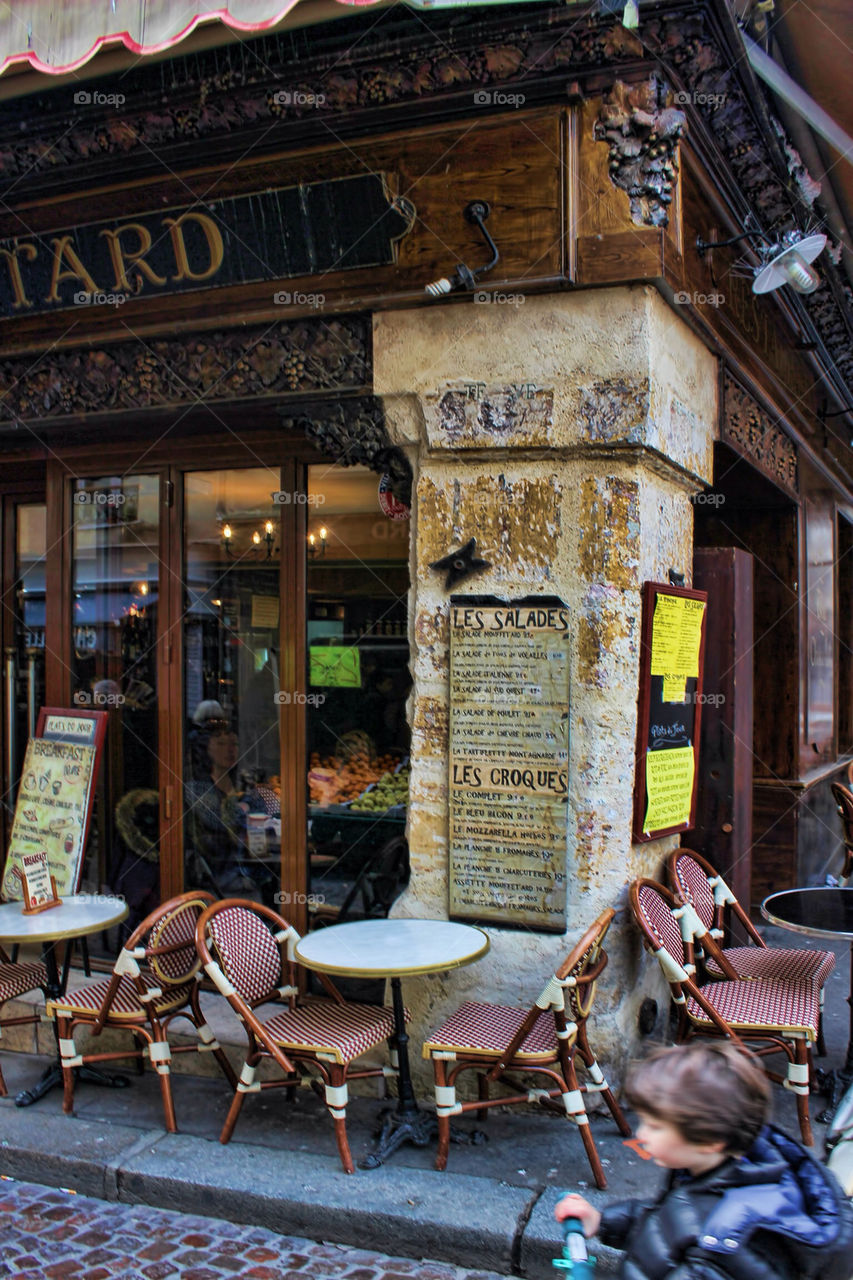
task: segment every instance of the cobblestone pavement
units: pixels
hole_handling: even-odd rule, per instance
[[[505,1280],[493,1272],[473,1271],[442,1263],[420,1262],[273,1233],[265,1229],[147,1207],[108,1203],[73,1193],[3,1178],[0,1182],[0,1275],[8,1280],[63,1280],[68,1276],[86,1280],[223,1280],[237,1277],[255,1280]]]

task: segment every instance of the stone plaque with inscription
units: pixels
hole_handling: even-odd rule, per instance
[[[568,777],[569,611],[564,602],[554,596],[531,596],[508,602],[492,596],[450,596],[450,831],[449,916],[563,933],[566,926],[566,868]]]

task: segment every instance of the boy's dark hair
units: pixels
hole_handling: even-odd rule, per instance
[[[765,1074],[751,1057],[730,1043],[699,1042],[686,1045],[659,1049],[631,1067],[625,1086],[625,1098],[631,1107],[675,1127],[685,1141],[699,1145],[722,1141],[726,1152],[737,1154],[748,1150],[769,1118],[771,1103],[770,1084]]]

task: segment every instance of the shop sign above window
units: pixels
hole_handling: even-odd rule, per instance
[[[192,207],[144,212],[119,220],[104,221],[0,241],[0,316],[9,317],[87,305],[117,306],[133,298],[293,277],[394,263],[397,243],[411,228],[416,210],[406,199],[392,196],[383,174],[369,174],[245,195]],[[285,306],[302,298],[285,291],[273,296]]]

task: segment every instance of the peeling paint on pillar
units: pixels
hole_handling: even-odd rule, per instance
[[[637,615],[626,613],[624,591],[608,584],[593,584],[584,595],[583,610],[576,619],[576,640],[579,682],[590,687],[604,689],[612,686],[612,659],[623,647],[620,642],[625,641],[634,642],[638,633]],[[630,642],[623,655],[629,660],[635,646]]]
[[[645,439],[650,405],[650,384],[648,378],[635,379],[618,378],[593,383],[591,387],[583,387],[580,411],[588,427],[589,439],[599,441],[619,441],[637,442]]]
[[[640,507],[638,482],[612,477],[589,477],[583,481],[581,495],[579,566],[582,574],[590,582],[603,581],[625,588],[637,586],[640,560]]]

